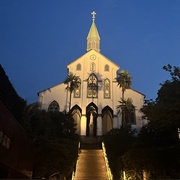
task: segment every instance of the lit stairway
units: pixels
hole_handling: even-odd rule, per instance
[[[77,164],[75,176],[75,180],[107,180],[108,178],[107,179],[106,167],[104,158],[102,149],[81,149],[81,152],[80,152]]]

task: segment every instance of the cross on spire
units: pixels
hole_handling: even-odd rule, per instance
[[[95,21],[95,17],[96,13],[94,10],[91,14],[92,14],[92,18],[93,22]]]

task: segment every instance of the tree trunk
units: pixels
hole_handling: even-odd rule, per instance
[[[122,86],[122,127],[123,129],[126,125],[125,120],[125,111],[124,98],[124,89]]]
[[[71,105],[72,93],[70,90],[70,94],[69,107],[69,111],[70,113]]]

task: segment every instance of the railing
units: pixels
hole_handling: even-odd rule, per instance
[[[102,144],[102,148],[105,161],[107,174],[108,180],[113,180],[113,176],[111,172],[111,170],[109,166],[108,157],[107,159],[106,149],[103,141]]]

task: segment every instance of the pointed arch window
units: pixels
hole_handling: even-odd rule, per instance
[[[81,64],[77,64],[76,69],[77,71],[81,71]]]
[[[104,68],[104,71],[109,71],[109,65],[107,63]]]
[[[135,111],[135,107],[132,105],[129,109],[128,115],[127,118],[128,118],[127,122],[132,125],[135,125],[136,123],[136,118]]]
[[[110,80],[109,79],[105,79],[104,82],[104,98],[108,98],[106,99],[110,98]]]
[[[88,79],[87,84],[87,97],[90,98],[97,98],[98,96],[98,80],[95,74],[91,74]]]
[[[58,112],[60,108],[59,109],[59,105],[56,101],[52,101],[49,106],[48,109],[48,111],[53,112]]]
[[[80,98],[81,96],[81,80],[82,79],[78,78],[78,86],[74,91],[74,98]]]
[[[112,115],[109,111],[107,111],[103,113],[102,120],[102,133],[105,134],[113,128],[113,122],[112,118],[113,120]]]

